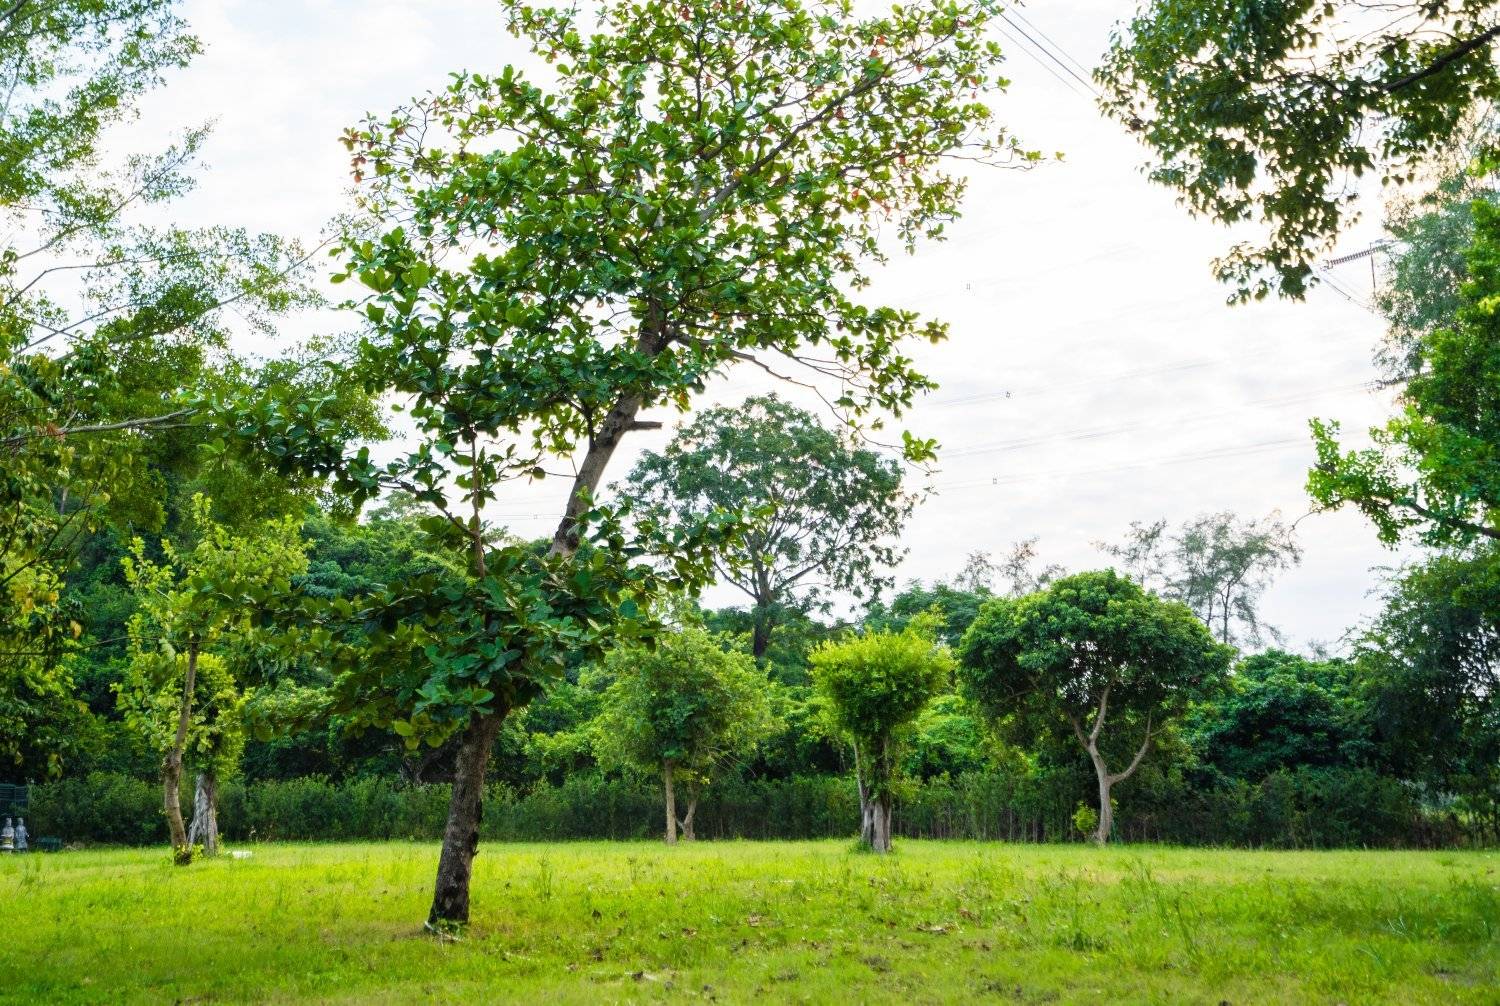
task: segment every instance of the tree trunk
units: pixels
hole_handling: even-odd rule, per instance
[[[698,794],[691,787],[687,807],[687,814],[680,820],[681,832],[683,841],[695,841],[694,823],[694,817],[698,800]]]
[[[193,845],[202,844],[205,856],[216,856],[218,852],[217,799],[217,783],[216,772],[211,768],[198,773],[196,779],[193,818],[188,831],[188,842]]]
[[[677,824],[674,781],[673,774],[673,765],[669,759],[663,762],[663,773],[666,823],[665,830],[665,843],[674,846],[677,842]]]
[[[754,617],[752,643],[752,656],[759,663],[764,657],[768,649],[771,635],[771,620],[769,612],[761,607],[757,607]]]
[[[503,710],[472,719],[457,753],[448,814],[432,904],[427,924],[428,929],[435,930],[444,925],[465,924],[469,918],[470,883],[473,860],[477,851],[486,771],[492,748],[506,714]]]
[[[1150,714],[1146,717],[1144,738],[1132,761],[1122,772],[1111,774],[1098,748],[1097,742],[1103,728],[1108,709],[1110,688],[1105,686],[1100,698],[1091,730],[1086,735],[1078,718],[1070,715],[1069,720],[1078,739],[1086,751],[1095,770],[1098,782],[1100,805],[1098,815],[1098,825],[1092,841],[1097,845],[1103,846],[1108,842],[1113,828],[1113,812],[1110,795],[1112,785],[1127,779],[1135,772],[1149,748],[1152,738]]]
[[[183,756],[192,711],[199,644],[191,642],[188,647],[186,672],[178,712],[178,721],[173,743],[164,759],[162,769],[163,801],[175,861],[180,865],[190,862],[190,846],[181,811],[180,792]]]
[[[853,747],[855,761],[856,779],[861,819],[859,837],[859,844],[864,847],[872,847],[874,831],[873,801],[865,784],[862,761],[860,757],[859,748],[856,743]]]
[[[1093,840],[1096,845],[1103,846],[1108,842],[1113,826],[1113,814],[1110,793],[1112,783],[1109,775],[1103,768],[1103,761],[1097,761],[1095,766],[1098,779],[1099,800],[1098,825]]]
[[[870,847],[873,852],[883,854],[891,852],[892,803],[889,792],[883,792],[872,804],[872,830]]]
[[[891,830],[892,802],[889,788],[890,780],[889,739],[881,744],[881,753],[870,760],[870,779],[868,786],[858,745],[855,745],[856,773],[861,812],[860,844],[876,853],[888,853],[891,847]]]

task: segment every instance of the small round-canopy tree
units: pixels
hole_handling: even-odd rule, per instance
[[[861,813],[860,841],[877,853],[889,852],[891,844],[892,784],[898,762],[897,731],[913,722],[936,694],[951,680],[954,660],[946,647],[932,639],[921,624],[899,633],[873,631],[822,645],[809,656],[816,689],[827,699],[835,725],[851,740],[854,749]]]
[[[985,605],[961,642],[961,680],[965,689],[1008,735],[1019,741],[1054,740],[1070,731],[1087,753],[1097,775],[1100,805],[1095,840],[1103,845],[1112,829],[1111,787],[1133,775],[1152,744],[1153,732],[1224,681],[1232,654],[1185,605],[1161,600],[1110,569],[1064,577],[1042,592],[1015,600],[995,599]],[[1122,771],[1111,773],[1107,761],[1133,743],[1136,751]],[[1112,714],[1117,729],[1105,735],[1106,717]]]
[[[604,708],[594,723],[594,752],[605,768],[624,768],[662,777],[666,811],[666,843],[675,845],[679,823],[685,840],[694,839],[693,819],[701,790],[728,761],[749,755],[772,728],[768,681],[747,653],[727,651],[706,631],[691,627],[659,636],[655,648],[620,647],[612,651],[604,662],[604,673],[613,679],[604,696]],[[687,813],[678,821],[676,806],[676,784],[686,785]]]
[[[849,591],[859,598],[885,584],[878,571],[895,563],[900,555],[892,541],[913,509],[914,497],[902,493],[900,462],[851,444],[807,412],[773,395],[751,397],[738,406],[709,409],[680,431],[663,452],[646,454],[630,473],[625,492],[664,517],[690,521],[717,510],[738,510],[747,506],[767,508],[773,516],[743,537],[732,560],[715,562],[720,576],[752,600],[754,657],[760,661],[765,655],[779,610],[807,611],[828,590]]]

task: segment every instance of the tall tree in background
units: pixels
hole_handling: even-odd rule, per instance
[[[4,4],[0,22],[0,214],[7,226],[0,258],[0,688],[0,724],[13,718],[18,730],[0,729],[0,750],[16,758],[46,705],[64,702],[70,689],[64,653],[76,647],[80,614],[63,598],[62,581],[82,542],[101,527],[159,529],[166,517],[167,472],[192,464],[192,446],[206,438],[195,429],[194,393],[297,375],[296,368],[262,376],[229,352],[232,324],[266,329],[276,315],[313,299],[297,281],[306,254],[294,243],[225,226],[194,230],[143,225],[145,214],[189,190],[206,130],[197,127],[163,150],[110,159],[105,151],[134,117],[138,100],[200,51],[170,0],[50,0]],[[251,507],[267,498],[252,485],[232,498]],[[52,744],[48,765],[22,767],[55,771],[65,744]]]
[[[738,406],[708,409],[678,433],[662,452],[644,455],[633,469],[622,491],[661,520],[692,521],[716,510],[763,509],[770,515],[745,535],[735,556],[715,558],[718,575],[751,598],[753,618],[752,654],[758,661],[764,658],[781,611],[810,611],[829,591],[844,591],[863,598],[889,581],[880,573],[901,559],[895,541],[916,500],[902,491],[900,462],[849,443],[810,414],[773,395],[749,398]]]
[[[747,757],[772,729],[768,682],[749,655],[725,650],[711,635],[695,627],[664,634],[651,651],[625,647],[610,652],[601,671],[613,680],[604,694],[602,712],[592,725],[595,752],[604,768],[625,768],[662,778],[665,801],[667,844],[676,844],[680,825],[685,840],[694,840],[693,820],[700,793],[731,760]],[[677,786],[685,787],[686,812],[680,820],[677,815]]]
[[[1259,601],[1277,573],[1300,563],[1301,553],[1291,529],[1274,513],[1260,520],[1242,519],[1230,512],[1198,515],[1170,533],[1165,519],[1148,525],[1135,521],[1122,544],[1096,543],[1103,552],[1120,560],[1123,567],[1140,583],[1167,598],[1185,603],[1216,635],[1221,643],[1236,645],[1261,645],[1267,636],[1277,638],[1276,629],[1260,621]]]
[[[985,41],[993,0],[899,7],[882,16],[856,17],[847,3],[607,3],[588,26],[577,13],[504,2],[510,29],[552,66],[554,80],[544,90],[510,66],[494,74],[457,73],[448,88],[346,133],[367,220],[346,244],[347,272],[371,291],[363,307],[371,329],[347,373],[367,390],[408,399],[417,446],[384,464],[326,427],[320,401],[265,400],[222,409],[223,424],[287,470],[327,474],[356,501],[401,488],[433,510],[427,526],[470,562],[466,583],[429,593],[418,580],[371,602],[333,632],[344,671],[334,688],[344,709],[417,738],[462,735],[429,924],[436,929],[466,922],[485,768],[503,719],[560,674],[565,662],[651,628],[640,613],[660,591],[701,583],[714,529],[683,529],[677,539],[649,519],[627,530],[594,500],[612,456],[650,407],[687,408],[706,381],[740,364],[840,381],[836,407],[853,423],[901,412],[929,384],[901,348],[909,338],[942,339],[943,325],[854,299],[893,238],[909,250],[957,216],[966,170],[949,169],[949,158],[1014,163],[1033,161],[998,127],[982,96],[1002,85],[999,47]],[[547,553],[496,544],[482,513],[508,479],[540,479],[549,469],[569,472],[567,499]],[[934,444],[904,435],[909,460],[930,459]],[[643,553],[672,563],[666,576]]]
[[[1446,156],[1475,114],[1500,97],[1500,70],[1492,51],[1500,32],[1500,8],[1491,0],[1419,0],[1372,5],[1356,0],[1262,4],[1151,0],[1115,36],[1098,72],[1105,110],[1137,133],[1153,154],[1148,177],[1178,191],[1191,212],[1228,224],[1251,221],[1267,229],[1265,240],[1237,245],[1214,264],[1218,277],[1235,285],[1237,298],[1260,297],[1272,290],[1301,297],[1311,280],[1314,264],[1353,217],[1356,179],[1367,174],[1395,183],[1412,181]]]
[[[1344,452],[1340,444],[1338,423],[1314,420],[1312,426],[1318,454],[1317,466],[1309,473],[1308,488],[1315,501],[1329,509],[1352,503],[1374,523],[1381,540],[1391,545],[1409,534],[1432,546],[1464,546],[1478,539],[1500,540],[1500,295],[1500,207],[1481,199],[1472,203],[1473,237],[1465,259],[1468,278],[1459,291],[1457,312],[1450,322],[1422,338],[1412,351],[1415,370],[1402,391],[1400,414],[1370,432],[1374,447]]]
[[[1113,824],[1112,788],[1132,776],[1152,746],[1153,739],[1196,699],[1211,693],[1224,679],[1233,651],[1217,642],[1184,605],[1158,599],[1114,571],[1075,574],[1057,581],[1044,591],[1015,600],[988,601],[963,639],[960,678],[967,694],[994,720],[1005,737],[1028,744],[1057,739],[1068,730],[1088,755],[1098,782],[1099,811],[1095,842],[1107,843]],[[1124,768],[1111,772],[1110,764],[1129,758]]]

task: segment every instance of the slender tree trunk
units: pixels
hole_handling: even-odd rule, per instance
[[[690,791],[687,807],[687,812],[680,822],[683,841],[695,841],[694,823],[694,817],[698,800],[698,794],[694,791]]]
[[[669,845],[677,845],[677,821],[676,812],[675,789],[673,774],[673,765],[671,760],[664,760],[663,765],[663,775],[665,802],[665,843]]]
[[[473,861],[478,845],[486,771],[493,745],[508,710],[500,710],[485,716],[474,718],[465,732],[458,752],[433,900],[427,924],[430,930],[444,925],[468,923],[470,884]]]
[[[1149,748],[1152,739],[1151,716],[1146,716],[1144,740],[1129,765],[1121,772],[1111,774],[1098,748],[1098,742],[1107,716],[1110,688],[1106,687],[1102,692],[1091,729],[1086,734],[1078,718],[1070,715],[1069,720],[1078,739],[1086,751],[1095,770],[1098,782],[1100,805],[1098,815],[1098,824],[1093,840],[1096,845],[1103,846],[1108,842],[1113,828],[1113,810],[1110,797],[1113,784],[1126,780],[1135,772]]]
[[[196,779],[193,818],[188,831],[188,842],[193,845],[202,844],[205,856],[216,856],[218,852],[217,801],[217,780],[215,771],[210,768],[197,773]]]
[[[858,744],[853,745],[855,759],[856,779],[861,818],[859,842],[864,847],[873,848],[874,836],[874,802],[866,785],[864,775],[863,766]]]
[[[881,854],[890,853],[891,847],[892,794],[890,789],[893,772],[891,742],[889,736],[880,740],[878,753],[873,759],[872,773],[875,790],[872,805],[871,850]]]
[[[1113,828],[1113,812],[1110,793],[1112,783],[1109,775],[1103,768],[1102,760],[1095,763],[1098,780],[1099,803],[1098,824],[1093,840],[1096,845],[1102,846],[1107,844]]]
[[[188,644],[186,672],[178,712],[178,721],[172,745],[164,758],[162,770],[163,799],[175,861],[182,865],[190,862],[190,846],[181,811],[180,793],[183,758],[193,705],[199,644],[195,641]]]

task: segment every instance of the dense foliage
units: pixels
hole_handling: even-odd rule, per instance
[[[877,630],[821,645],[809,657],[815,688],[826,699],[830,720],[852,745],[861,811],[860,841],[875,852],[890,852],[894,788],[904,731],[951,679],[954,662],[947,648],[919,625],[899,633]]]
[[[766,678],[744,654],[726,650],[701,629],[689,628],[663,636],[650,651],[623,646],[612,651],[603,663],[602,672],[611,681],[603,696],[603,710],[593,723],[596,736],[593,746],[603,768],[622,768],[664,780],[667,844],[675,844],[679,825],[686,840],[693,840],[696,808],[703,789],[734,760],[747,757],[772,726]],[[685,784],[686,814],[679,820],[676,809],[677,784]]]
[[[1097,775],[1099,795],[1096,841],[1101,844],[1109,840],[1112,827],[1111,787],[1133,776],[1159,732],[1166,731],[1194,700],[1220,687],[1233,654],[1229,647],[1216,643],[1204,625],[1182,604],[1163,601],[1111,570],[1066,576],[1042,591],[1017,600],[987,601],[960,644],[964,688],[1011,739],[1028,746],[1065,743],[1068,731],[1087,753]],[[1111,714],[1112,730],[1104,733]]]
[[[750,509],[767,515],[745,533],[734,556],[715,561],[717,575],[750,597],[753,622],[752,653],[759,660],[767,654],[775,624],[789,612],[826,607],[828,597],[837,593],[863,598],[875,595],[889,581],[885,572],[902,557],[895,542],[915,505],[915,498],[902,490],[902,470],[895,459],[853,444],[822,424],[817,417],[773,395],[748,398],[737,406],[708,409],[678,432],[662,453],[648,453],[634,466],[623,492],[664,521],[692,521],[716,510]]]
[[[1192,212],[1228,224],[1251,221],[1269,232],[1259,242],[1238,244],[1214,265],[1219,278],[1234,284],[1239,298],[1264,296],[1270,289],[1300,297],[1312,279],[1314,262],[1356,213],[1351,189],[1360,176],[1378,175],[1384,183],[1408,182],[1445,158],[1472,117],[1500,97],[1500,70],[1492,54],[1500,26],[1493,0],[1445,0],[1371,5],[1358,0],[1256,4],[1151,0],[1116,35],[1096,76],[1105,88],[1103,108],[1137,134],[1152,152],[1149,177],[1178,191]]]

